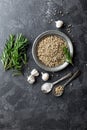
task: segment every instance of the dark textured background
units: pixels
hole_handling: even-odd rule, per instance
[[[0,130],[87,130],[87,0],[0,0],[0,56],[4,47],[5,41],[8,37],[10,33],[16,34],[21,32],[30,40],[29,51],[28,50],[29,57],[29,61],[28,66],[25,70],[24,76],[16,77],[12,77],[11,71],[4,72],[2,65],[0,61]],[[42,83],[41,77],[38,77],[35,85],[31,86],[27,83],[26,78],[29,73],[31,69],[36,68],[40,71],[42,71],[34,62],[31,54],[31,50],[34,39],[42,32],[46,30],[52,29],[56,29],[54,20],[62,19],[65,23],[65,27],[60,30],[64,32],[71,38],[74,46],[74,67],[68,66],[65,70],[53,74],[53,78],[51,77],[52,81],[54,81],[65,74],[76,69],[78,66],[82,72],[79,78],[78,78],[72,82],[72,85],[68,85],[63,96],[59,98],[55,98],[52,94],[45,95],[40,91],[40,87]],[[69,35],[66,30],[68,24],[72,24],[71,32]],[[63,16],[57,12],[61,11],[59,10],[63,11]]]

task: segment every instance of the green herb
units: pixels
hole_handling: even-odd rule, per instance
[[[72,58],[70,54],[70,52],[68,48],[66,46],[65,48],[64,46],[63,51],[66,57],[66,62],[67,62],[73,65]]]
[[[5,70],[12,69],[17,70],[19,74],[20,73],[21,73],[23,66],[24,65],[27,63],[27,56],[26,54],[28,42],[27,38],[26,38],[21,34],[17,35],[17,38],[15,35],[11,34],[9,37],[9,38],[6,42],[3,52],[2,51],[1,61],[3,65]]]

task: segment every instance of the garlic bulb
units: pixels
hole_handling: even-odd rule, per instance
[[[28,76],[27,81],[31,84],[33,84],[35,81],[35,77],[33,75],[29,75],[31,76]]]
[[[31,71],[31,75],[35,76],[39,76],[39,74],[38,70],[34,69]]]
[[[63,21],[61,20],[57,20],[59,21],[55,21],[56,25],[57,28],[61,28],[63,25]]]
[[[49,78],[49,74],[47,73],[41,73],[42,75],[42,79],[43,81],[47,81]]]

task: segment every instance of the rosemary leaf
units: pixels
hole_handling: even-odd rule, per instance
[[[21,75],[22,68],[24,64],[25,66],[27,59],[27,51],[26,53],[27,49],[28,42],[27,38],[26,38],[21,34],[17,35],[17,38],[15,35],[11,34],[10,33],[9,38],[10,39],[6,40],[6,43],[3,51],[1,57],[1,61],[3,65],[5,70],[12,69],[17,70],[19,75],[19,72]]]

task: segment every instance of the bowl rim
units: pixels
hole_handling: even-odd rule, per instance
[[[68,62],[65,62],[61,65],[54,67],[48,67],[41,63],[37,57],[36,52],[36,47],[40,39],[44,37],[44,36],[51,35],[57,35],[63,38],[66,42],[69,48],[71,57],[73,57],[73,45],[69,37],[64,33],[58,30],[48,30],[44,32],[37,36],[33,43],[32,50],[32,55],[35,62],[38,66],[46,71],[53,72],[55,72],[60,71],[67,67],[69,64]]]

